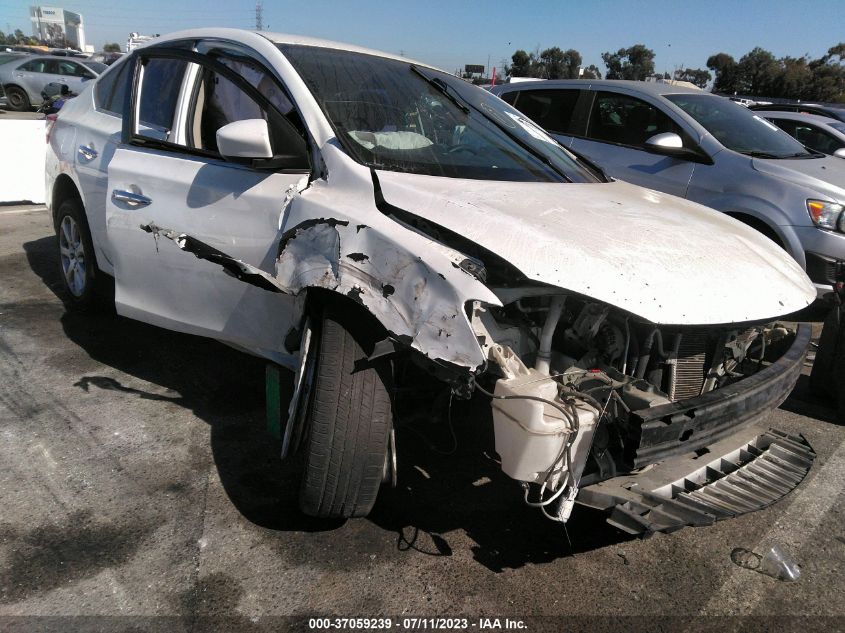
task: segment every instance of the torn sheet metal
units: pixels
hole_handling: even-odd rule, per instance
[[[257,268],[230,256],[191,236],[168,229],[150,223],[140,226],[141,230],[151,233],[157,241],[161,237],[171,240],[183,251],[194,254],[198,259],[203,259],[219,265],[223,268],[226,273],[242,281],[272,292],[285,292],[285,288],[280,285],[273,276]]]
[[[330,173],[329,180],[315,181],[307,191],[292,201],[285,215],[283,236],[280,242],[275,281],[281,287],[294,294],[311,287],[325,288],[345,295],[363,306],[378,319],[396,340],[417,350],[429,358],[474,371],[483,366],[485,358],[469,322],[465,307],[466,303],[475,300],[500,306],[495,295],[474,277],[455,265],[467,257],[410,229],[381,214],[376,208],[370,172],[329,144],[323,151]]]
[[[690,325],[717,324],[770,319],[801,309],[813,302],[817,293],[798,264],[784,251],[760,233],[723,214],[683,199],[623,183],[572,184],[478,181],[383,171],[376,172],[386,202],[437,224],[476,243],[509,262],[530,279],[592,297],[657,323]]]

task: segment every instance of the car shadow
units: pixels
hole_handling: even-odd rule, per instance
[[[412,550],[438,556],[451,556],[450,533],[462,530],[469,538],[474,559],[494,571],[547,561],[631,539],[628,535],[607,524],[602,513],[578,506],[566,528],[543,517],[538,509],[525,507],[520,486],[500,471],[494,451],[489,402],[478,397],[468,401],[453,401],[449,415],[434,414],[424,401],[414,419],[402,420],[397,431],[398,463],[398,488],[384,487],[368,520],[383,530],[394,532],[398,551]],[[305,516],[298,510],[299,466],[279,460],[280,443],[266,431],[264,401],[265,362],[206,338],[173,332],[111,314],[83,314],[67,311],[60,318],[65,335],[99,363],[157,387],[148,391],[120,383],[115,377],[88,374],[79,378],[74,385],[85,391],[106,390],[120,393],[122,397],[167,401],[187,409],[209,426],[212,455],[224,490],[242,516],[257,526],[276,531],[318,532],[342,528],[343,521],[326,521]],[[23,244],[30,268],[59,299],[63,297],[52,236]]]

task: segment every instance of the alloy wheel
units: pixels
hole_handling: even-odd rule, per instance
[[[87,282],[86,273],[87,260],[80,229],[76,221],[72,217],[65,215],[61,221],[59,235],[59,243],[61,263],[67,287],[73,296],[79,298],[84,294]]]

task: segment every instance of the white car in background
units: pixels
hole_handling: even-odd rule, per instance
[[[42,91],[48,83],[57,83],[67,85],[69,90],[74,93],[80,93],[90,81],[94,79],[107,68],[104,64],[83,59],[52,55],[37,55],[17,58],[11,57],[0,60],[0,81],[5,87],[9,110],[26,111],[42,103]]]
[[[294,394],[281,436],[283,457],[305,452],[300,504],[305,513],[329,518],[367,515],[383,482],[396,481],[397,394],[434,386],[449,397],[490,397],[495,440],[503,471],[519,483],[516,493],[554,520],[566,521],[576,501],[609,511],[612,523],[634,534],[704,524],[771,504],[801,482],[815,455],[804,439],[756,425],[786,397],[800,374],[810,331],[776,324],[777,318],[808,306],[817,296],[805,273],[785,252],[752,228],[695,203],[606,178],[501,100],[445,72],[386,53],[304,37],[205,28],[162,37],[128,55],[62,109],[49,132],[47,188],[69,307],[86,309],[104,297],[122,315],[170,329],[214,338],[294,370]]]

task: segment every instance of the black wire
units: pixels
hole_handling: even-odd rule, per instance
[[[498,396],[488,391],[476,383],[476,388],[484,394],[491,398],[501,400],[522,399],[536,401],[552,406],[562,413],[564,417],[573,427],[573,434],[577,434],[578,430],[578,426],[577,416],[573,419],[572,414],[562,406],[555,402],[540,397],[527,395]]]

